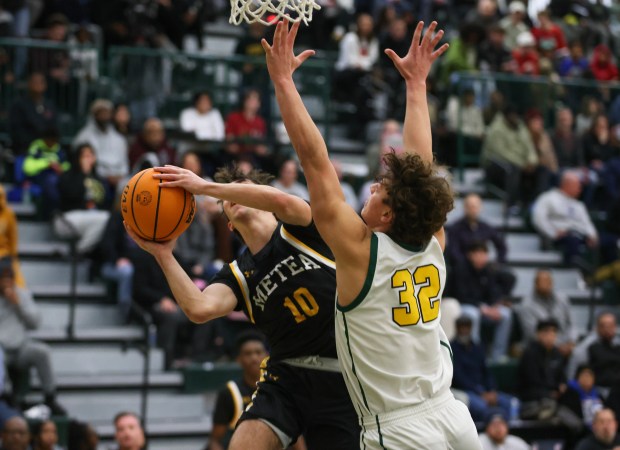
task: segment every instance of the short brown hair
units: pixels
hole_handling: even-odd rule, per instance
[[[264,185],[268,185],[274,178],[274,176],[268,173],[255,169],[246,174],[241,170],[237,164],[232,164],[234,165],[223,167],[218,169],[214,176],[215,181],[219,183],[228,183],[250,181],[255,184]]]
[[[418,247],[426,245],[432,237],[446,222],[448,212],[454,208],[454,195],[448,180],[439,174],[440,167],[433,163],[426,163],[419,155],[409,153],[397,156],[393,151],[384,155],[383,160],[387,169],[382,180],[388,195],[385,202],[391,207],[394,218],[390,229],[387,234],[395,241]]]
[[[141,419],[137,414],[129,411],[122,411],[115,415],[113,422],[115,426],[116,427],[118,423],[122,418],[127,417],[134,417],[142,427]]]

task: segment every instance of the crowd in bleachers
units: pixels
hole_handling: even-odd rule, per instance
[[[48,407],[58,414],[64,409],[56,402],[53,372],[45,344],[28,338],[25,330],[36,326],[36,310],[19,268],[14,217],[4,199],[36,202],[40,219],[49,221],[58,237],[75,242],[80,257],[90,261],[91,277],[109,282],[119,307],[119,324],[133,320],[134,304],[152,314],[158,326],[158,345],[164,350],[166,368],[180,368],[193,361],[220,361],[235,358],[234,337],[250,324],[238,313],[204,325],[192,325],[176,304],[159,266],[126,235],[118,206],[119,195],[130,176],[143,168],[172,163],[211,178],[218,167],[235,162],[248,171],[256,166],[277,176],[274,186],[305,199],[309,198],[295,159],[275,149],[287,143],[286,133],[272,116],[268,74],[263,66],[248,59],[239,67],[239,108],[222,115],[208,86],[199,86],[174,118],[172,130],[160,111],[162,61],[130,65],[131,81],[126,92],[140,91],[140,96],[92,98],[70,137],[64,134],[61,116],[67,107],[51,101],[50,92],[100,77],[99,59],[91,44],[107,54],[114,45],[182,50],[193,38],[200,48],[211,21],[228,14],[221,0],[99,0],[83,1],[1,0],[0,5],[0,37],[32,38],[49,43],[77,43],[71,51],[61,46],[0,47],[1,92],[11,86],[24,94],[0,109],[8,126],[4,145],[16,158],[2,181],[13,182],[14,189],[0,196],[0,232],[1,282],[0,309],[20,305],[24,313],[2,314],[0,345],[9,367],[37,368]],[[620,49],[620,35],[614,25],[618,7],[608,0],[436,0],[404,1],[359,0],[323,2],[311,25],[300,33],[300,45],[322,50],[333,63],[332,104],[352,106],[351,115],[342,117],[350,136],[362,140],[370,176],[380,171],[383,153],[403,150],[401,123],[404,112],[404,84],[383,49],[406,52],[416,21],[438,19],[451,46],[426,84],[437,159],[452,166],[460,165],[459,152],[474,155],[468,164],[484,169],[485,186],[505,200],[506,215],[521,215],[540,237],[541,248],[561,251],[564,267],[577,267],[589,285],[608,283],[617,302],[620,271],[618,252],[620,205],[620,94],[617,61]],[[551,271],[539,269],[527,298],[514,299],[515,276],[507,264],[508,250],[503,232],[480,219],[481,198],[473,194],[465,197],[465,215],[448,227],[449,284],[443,294],[456,308],[441,320],[451,322],[455,370],[453,389],[469,406],[473,418],[484,427],[483,448],[529,448],[506,434],[518,418],[565,426],[567,449],[614,448],[620,409],[620,340],[616,328],[617,307],[597,317],[596,329],[585,337],[577,333],[569,299],[555,289]],[[240,249],[213,199],[200,197],[194,223],[180,238],[175,254],[201,289],[225,262],[231,261]],[[269,37],[271,28],[252,23],[235,45],[236,56],[262,57],[261,37]],[[516,381],[510,393],[499,390],[490,368],[511,360],[516,361]],[[368,197],[370,180],[356,179],[351,187],[344,176],[342,185],[350,205],[359,210]],[[197,151],[171,137],[176,131],[191,135]],[[4,427],[23,426],[15,421]],[[6,405],[0,401],[0,417]]]

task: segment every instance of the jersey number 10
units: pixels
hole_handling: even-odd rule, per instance
[[[405,306],[392,307],[392,313],[393,321],[400,326],[407,326],[416,325],[422,317],[422,323],[430,322],[438,318],[440,308],[439,295],[441,289],[439,271],[436,266],[432,265],[419,266],[412,274],[408,269],[402,269],[395,272],[391,278],[392,288],[397,289],[399,293],[400,304]],[[416,297],[415,290],[416,286],[421,286]]]
[[[284,306],[290,310],[297,324],[306,320],[307,317],[315,316],[319,311],[319,307],[314,297],[304,286],[295,290],[292,301],[290,297],[285,297]]]

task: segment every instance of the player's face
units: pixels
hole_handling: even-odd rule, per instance
[[[121,450],[128,449],[138,449],[143,447],[145,442],[144,434],[141,425],[136,417],[130,415],[119,418],[121,419],[117,420],[115,438]]]
[[[377,182],[372,184],[370,187],[371,194],[361,210],[361,215],[368,227],[374,230],[383,231],[387,229],[391,223],[390,214],[389,217],[385,215],[390,212],[390,207],[384,202],[387,198],[387,192],[380,179]]]
[[[238,357],[238,361],[244,372],[257,379],[260,375],[260,367],[261,363],[267,356],[267,352],[263,343],[259,341],[248,341],[242,346]]]

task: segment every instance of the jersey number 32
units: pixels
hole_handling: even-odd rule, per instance
[[[400,304],[403,306],[392,307],[392,313],[393,321],[400,326],[408,326],[415,325],[419,322],[421,317],[423,323],[430,322],[438,318],[440,307],[439,294],[441,290],[439,270],[433,265],[419,266],[413,273],[406,269],[402,269],[395,272],[391,279],[391,284],[392,288],[398,291]],[[418,294],[415,294],[415,287],[419,287]]]

